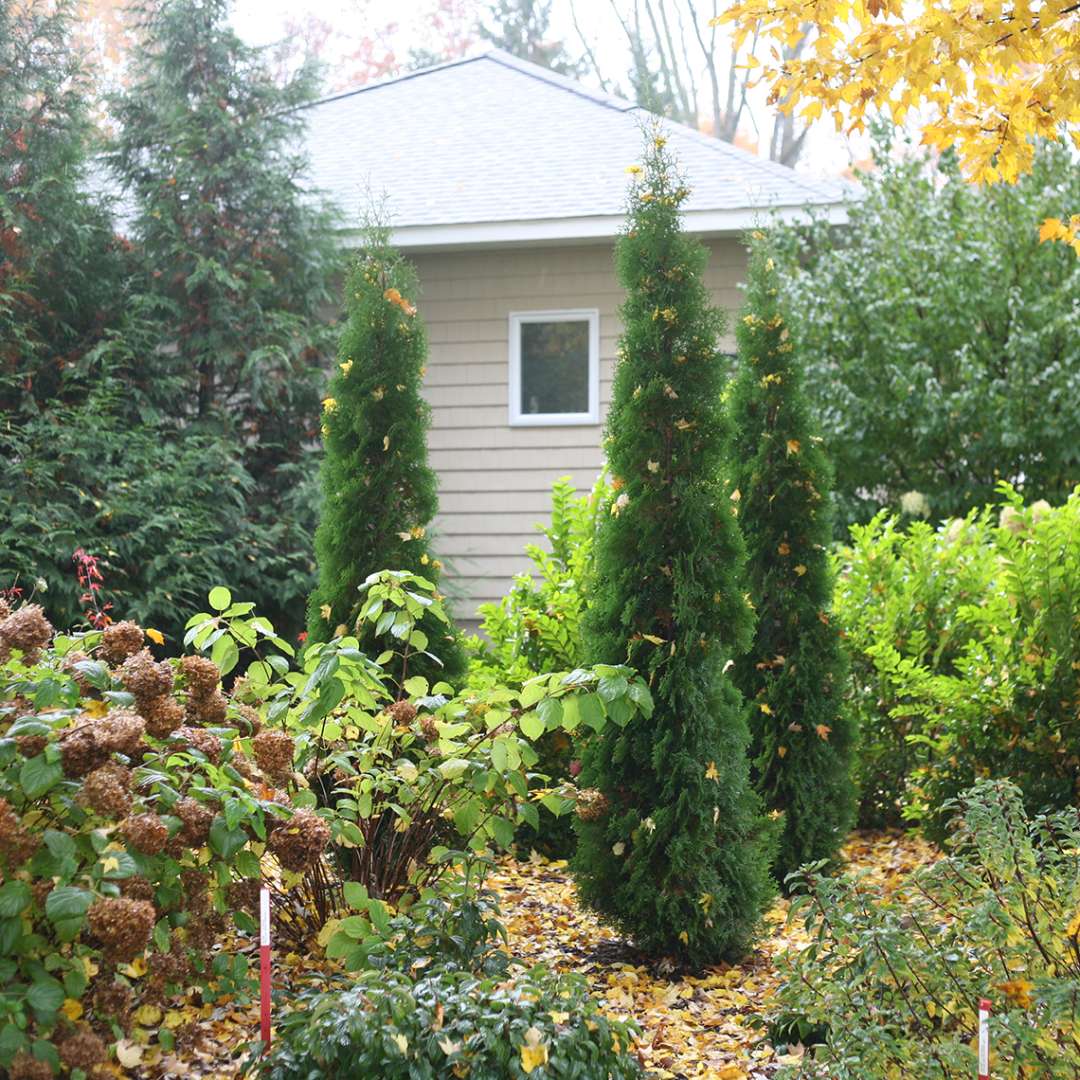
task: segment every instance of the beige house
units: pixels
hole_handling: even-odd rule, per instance
[[[452,568],[457,615],[468,623],[479,604],[503,596],[513,575],[528,566],[522,552],[548,508],[552,480],[569,474],[581,490],[590,488],[602,464],[602,425],[611,390],[621,295],[613,270],[613,243],[623,220],[628,168],[641,155],[643,109],[495,50],[376,84],[318,103],[310,108],[309,144],[314,180],[359,220],[373,192],[385,195],[395,242],[418,267],[422,290],[418,305],[431,339],[425,391],[434,411],[428,452],[441,484],[436,546]],[[687,228],[705,238],[712,253],[707,277],[717,304],[736,310],[747,257],[739,236],[768,214],[803,215],[808,208],[841,221],[845,186],[811,178],[674,123],[665,131],[693,190],[685,216]]]

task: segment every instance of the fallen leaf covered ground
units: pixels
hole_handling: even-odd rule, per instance
[[[767,1042],[764,1020],[779,981],[775,961],[783,951],[802,947],[808,939],[799,925],[787,925],[787,902],[779,899],[766,916],[766,932],[754,953],[739,965],[721,966],[690,976],[669,971],[662,962],[648,962],[578,905],[567,864],[534,856],[526,861],[501,861],[490,882],[500,896],[512,953],[521,961],[584,974],[609,1013],[634,1019],[641,1029],[639,1053],[656,1080],[769,1080],[787,1059]],[[197,1077],[214,1080],[240,1075],[246,1043],[258,1036],[258,1006],[222,999],[212,1005],[167,1007],[136,1031],[131,1053],[138,1052],[139,1064],[128,1073],[150,1078]],[[843,850],[849,869],[864,872],[889,891],[911,870],[935,858],[935,848],[915,836],[894,832],[854,834]],[[324,977],[312,955],[274,954],[276,1010],[302,989],[316,984]],[[155,1026],[170,1029],[177,1045],[170,1053],[161,1048]],[[240,945],[249,949],[254,964],[258,955],[251,945]]]

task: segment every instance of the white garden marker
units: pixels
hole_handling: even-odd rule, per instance
[[[988,1022],[991,1009],[991,1002],[984,998],[979,1001],[978,1065],[978,1080],[990,1080],[989,1067],[989,1039]]]
[[[266,886],[260,889],[260,977],[261,999],[261,1038],[264,1053],[269,1049],[271,1033],[271,971],[270,948],[270,894]]]

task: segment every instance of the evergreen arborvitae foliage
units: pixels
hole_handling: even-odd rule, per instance
[[[75,0],[0,0],[0,415],[0,458],[12,452],[4,445],[14,426],[50,412],[61,398],[65,403],[82,401],[86,387],[84,359],[122,313],[128,261],[108,213],[106,201],[90,192],[86,166],[94,149],[90,102],[91,83],[76,44],[77,14]]]
[[[338,363],[323,404],[324,461],[322,466],[323,508],[315,540],[319,579],[308,605],[309,641],[328,641],[343,624],[351,630],[362,599],[358,590],[370,573],[385,569],[408,570],[438,584],[442,564],[432,555],[427,529],[437,510],[437,478],[427,462],[426,440],[431,410],[420,394],[427,353],[426,334],[415,307],[418,284],[413,266],[387,244],[385,230],[373,229],[346,282],[347,319],[340,337]],[[465,662],[461,642],[439,620],[425,619],[419,624],[442,667],[418,655],[409,662],[409,672],[451,679],[463,673]]]
[[[628,223],[617,245],[617,274],[628,295],[620,311],[624,326],[605,441],[616,497],[598,537],[592,607],[586,620],[585,650],[590,663],[630,663],[647,677],[656,703],[653,716],[606,728],[585,752],[580,783],[589,790],[579,806],[579,845],[574,867],[581,899],[644,949],[698,965],[737,957],[747,949],[774,890],[768,872],[773,832],[750,785],[745,709],[740,695],[726,673],[729,660],[748,646],[753,620],[742,590],[743,546],[721,469],[729,433],[722,405],[724,370],[717,344],[724,322],[701,280],[708,252],[680,230],[680,206],[688,195],[657,129],[647,139],[644,165],[631,186]]]
[[[844,667],[838,632],[829,614],[833,583],[827,550],[832,536],[831,471],[819,438],[814,435],[793,342],[778,307],[777,271],[760,233],[754,233],[746,307],[737,328],[740,367],[730,400],[735,427],[734,476],[740,525],[747,546],[750,595],[758,616],[752,649],[736,661],[735,678],[749,704],[752,751],[758,787],[769,809],[785,813],[775,870],[780,880],[807,861],[833,858],[851,823],[856,796],[849,773],[855,733],[840,701]]]
[[[332,214],[305,182],[305,108],[319,90],[314,70],[307,65],[283,83],[271,52],[246,45],[230,26],[230,0],[144,0],[138,8],[140,40],[126,86],[110,103],[119,128],[109,161],[132,209],[130,235],[143,262],[139,335],[133,345],[175,384],[167,428],[188,428],[221,438],[239,449],[249,481],[241,504],[246,523],[239,577],[230,577],[229,585],[248,594],[285,633],[293,633],[315,575],[311,539],[316,523],[315,445],[319,428],[319,397],[334,340],[325,311],[338,261]]]

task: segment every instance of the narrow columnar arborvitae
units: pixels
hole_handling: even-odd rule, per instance
[[[793,341],[778,307],[777,271],[762,233],[753,234],[746,307],[736,330],[741,367],[730,400],[735,429],[733,474],[740,524],[748,552],[747,579],[758,618],[752,648],[736,661],[735,678],[749,705],[755,779],[768,808],[784,814],[776,866],[780,880],[807,861],[833,858],[851,823],[856,799],[850,773],[855,731],[840,701],[844,664],[838,632],[830,616],[832,578],[827,549],[832,536],[831,471],[819,438],[814,436]]]
[[[653,130],[631,186],[628,221],[617,246],[617,271],[627,296],[620,310],[623,326],[605,444],[616,494],[597,541],[596,579],[585,631],[589,663],[629,663],[647,676],[655,701],[654,715],[607,728],[587,749],[583,763],[576,876],[582,900],[646,950],[699,964],[737,957],[747,949],[774,889],[768,873],[772,829],[750,784],[744,703],[728,675],[729,661],[749,644],[753,619],[742,588],[744,553],[729,489],[722,480],[723,453],[730,436],[723,409],[724,368],[718,347],[724,316],[712,306],[702,276],[708,252],[680,229],[680,207],[688,194],[658,130]]]
[[[326,641],[346,627],[351,633],[362,598],[358,590],[370,573],[385,569],[412,571],[437,584],[442,567],[431,551],[428,529],[437,509],[437,478],[427,462],[426,440],[431,410],[420,394],[427,352],[425,331],[415,306],[418,284],[413,266],[388,245],[384,229],[371,229],[365,246],[348,275],[345,297],[348,315],[339,342],[339,360],[323,404],[323,507],[315,540],[319,579],[308,605],[309,641]],[[453,679],[465,669],[460,640],[438,620],[424,618],[418,626],[428,638],[427,650],[441,661],[442,667],[420,654],[409,661],[408,673]]]

